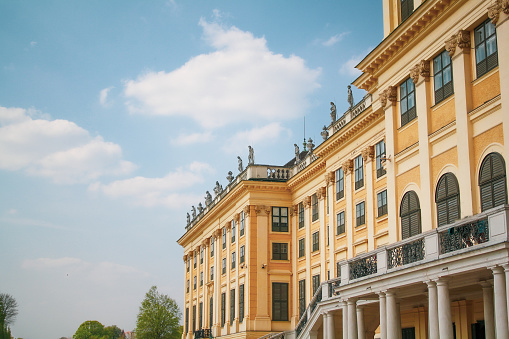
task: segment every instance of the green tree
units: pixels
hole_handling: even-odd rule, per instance
[[[107,338],[108,339],[116,339],[120,338],[122,334],[122,330],[115,325],[113,325],[111,326],[105,327],[103,331],[103,336]]]
[[[73,337],[75,339],[97,339],[102,337],[103,335],[104,326],[99,322],[97,321],[86,321],[80,325]]]
[[[0,293],[0,325],[7,327],[13,323],[15,319],[18,314],[18,306],[16,300],[10,294]]]
[[[177,339],[181,338],[182,332],[179,325],[181,317],[181,312],[176,302],[165,294],[160,294],[157,290],[157,286],[152,286],[146,294],[144,299],[141,304],[137,318],[136,335],[136,339]]]

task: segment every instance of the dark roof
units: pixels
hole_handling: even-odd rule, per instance
[[[294,158],[284,165],[284,167],[292,167],[296,165],[296,161],[295,156]],[[301,151],[299,155],[299,162],[303,160],[307,156],[308,152],[309,151]]]

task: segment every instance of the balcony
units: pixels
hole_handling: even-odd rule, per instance
[[[194,337],[195,339],[206,338],[213,338],[212,333],[213,332],[209,329],[202,329],[194,332]]]
[[[464,274],[469,272],[470,267],[469,263],[476,258],[478,266],[482,266],[483,255],[490,256],[502,248],[506,249],[509,238],[508,228],[509,218],[509,205],[503,205],[471,217],[465,218],[452,224],[440,227],[393,244],[388,245],[339,263],[340,269],[340,277],[322,283],[321,287],[313,297],[306,310],[296,327],[296,339],[312,324],[308,323],[315,321],[321,304],[335,301],[340,301],[342,296],[366,295],[366,289],[370,290],[375,283],[384,284],[392,279],[391,283],[404,277],[406,284],[424,282],[420,272],[425,275],[440,272],[452,271]],[[461,260],[465,260],[462,264],[457,264],[458,268],[452,267]]]

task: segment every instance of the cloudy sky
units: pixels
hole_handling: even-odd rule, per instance
[[[305,133],[319,144],[321,127],[330,123],[330,101],[335,101],[340,113],[348,107],[346,86],[359,75],[353,66],[382,39],[382,1],[365,0],[353,1],[213,1],[177,0],[129,1],[0,0],[0,150],[0,293],[10,293],[19,303],[19,315],[13,327],[13,336],[29,339],[53,339],[72,335],[83,321],[92,320],[130,330],[134,328],[139,305],[150,286],[155,285],[183,305],[184,279],[183,251],[175,241],[183,234],[188,210],[204,200],[205,192],[212,189],[216,180],[225,186],[227,171],[237,172],[237,155],[247,161],[247,145],[254,146],[256,163],[282,165],[294,156],[293,143],[301,143]],[[356,102],[365,94],[354,88]]]

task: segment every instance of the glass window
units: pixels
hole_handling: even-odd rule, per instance
[[[200,272],[200,286],[203,286],[203,272]]]
[[[190,282],[188,278],[186,286],[186,292],[189,293],[190,286]]]
[[[226,258],[223,258],[222,261],[222,274],[226,274]]]
[[[312,234],[312,252],[314,252],[319,250],[319,231],[318,231]]]
[[[286,243],[273,243],[272,246],[272,259],[275,260],[288,260],[288,244]]]
[[[338,168],[340,169],[336,170],[336,200],[342,199],[344,196],[344,175],[343,168]]]
[[[240,237],[242,237],[244,235],[245,231],[245,214],[243,210],[240,214],[240,231],[239,229]]]
[[[339,278],[341,277],[341,267],[340,262],[337,262],[336,265],[336,277]]]
[[[240,254],[239,263],[244,263],[245,261],[245,247],[244,245],[240,247]]]
[[[414,84],[411,78],[409,78],[401,84],[400,89],[400,97],[401,119],[401,126],[405,125],[411,121],[416,118],[415,93],[415,89]]]
[[[304,227],[305,226],[304,215],[304,205],[301,201],[301,203],[299,203],[298,208],[299,227],[299,229]]]
[[[193,281],[193,289],[196,290],[197,286],[197,276],[194,276]]]
[[[198,325],[198,329],[201,330],[202,328],[203,309],[203,302],[200,302],[199,305],[199,312]]]
[[[239,287],[239,322],[242,323],[244,318],[244,284],[241,284]]]
[[[443,52],[433,59],[434,84],[435,90],[435,103],[439,103],[439,102],[453,94],[452,68],[451,59],[447,51],[443,51]]]
[[[403,196],[400,209],[400,213],[402,230],[402,240],[410,237],[421,233],[421,213],[419,200],[417,194],[413,191],[409,191]]]
[[[221,296],[221,327],[224,327],[226,320],[226,293],[222,293]]]
[[[313,194],[311,198],[312,210],[312,220],[313,222],[319,219],[319,215],[318,200],[316,192],[315,194]]]
[[[222,245],[223,249],[226,249],[226,229],[224,226],[222,229]]]
[[[231,243],[235,243],[236,237],[236,224],[234,220],[232,220],[231,223]]]
[[[337,214],[337,233],[335,234],[339,235],[345,233],[345,212],[343,211]]]
[[[209,327],[212,327],[213,321],[213,297],[211,297],[210,300],[209,317]]]
[[[214,255],[214,239],[213,235],[210,239],[210,256],[213,257]]]
[[[489,153],[484,159],[481,165],[479,176],[479,182],[481,198],[481,209],[484,211],[500,205],[507,204],[507,192],[506,179],[505,162],[502,156],[498,153]]]
[[[197,261],[198,253],[195,249],[194,254],[194,256],[193,265],[196,270],[197,267]]]
[[[415,0],[401,0],[400,4],[401,16],[401,22],[405,21],[412,13],[414,9],[414,5],[413,1]]]
[[[383,165],[383,160],[385,159],[386,155],[385,144],[384,140],[382,140],[375,145],[376,159],[376,168],[377,178],[378,178],[386,174],[386,170]]]
[[[437,185],[435,200],[437,207],[437,214],[438,226],[441,226],[452,223],[459,219],[460,219],[460,200],[458,183],[455,175],[451,173],[445,173],[440,179]]]
[[[235,289],[231,289],[230,292],[230,325],[232,325],[234,321],[235,317]]]
[[[186,265],[188,266],[186,268],[187,270],[188,273],[190,269],[190,260],[188,257],[187,261]]]
[[[288,208],[286,207],[272,207],[272,231],[275,232],[288,232]]]
[[[356,227],[360,226],[365,224],[365,203],[364,201],[362,202],[357,204],[356,207]]]
[[[382,216],[387,214],[387,191],[385,190],[377,194],[378,217]]]
[[[361,155],[360,155],[355,158],[354,164],[355,162],[355,188],[356,190],[364,186],[364,178],[363,163],[363,159]]]
[[[213,281],[214,279],[214,266],[211,266],[210,269],[210,280]]]
[[[189,316],[189,308],[186,308],[185,317],[185,331],[187,334],[188,330]]]
[[[236,252],[232,252],[231,255],[231,268],[232,270],[236,268]]]
[[[200,265],[202,265],[204,260],[204,246],[201,246],[200,251]]]
[[[303,315],[306,309],[306,302],[305,298],[306,294],[305,287],[305,279],[301,279],[303,280],[299,280],[298,287],[299,285],[299,301],[298,299],[299,305],[299,319]]]
[[[272,321],[288,321],[288,283],[280,283],[272,282]]]
[[[196,305],[194,305],[192,309],[192,330],[194,333],[196,326],[195,328],[196,322]]]
[[[476,69],[478,78],[485,74],[494,68],[498,66],[497,40],[496,33],[496,29],[489,19],[483,23],[474,30],[476,61]]]
[[[320,275],[318,274],[313,276],[312,277],[312,281],[313,297],[314,295],[320,286]]]
[[[298,249],[299,253],[298,251],[299,258],[304,257],[305,253],[305,238],[301,238],[300,240],[299,238]]]

